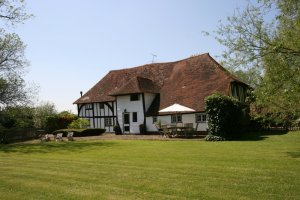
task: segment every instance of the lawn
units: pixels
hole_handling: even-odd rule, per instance
[[[243,141],[209,142],[188,140],[182,141],[114,140],[82,141],[0,145],[0,199],[7,199],[98,199],[300,199],[300,131],[284,134],[255,136]]]

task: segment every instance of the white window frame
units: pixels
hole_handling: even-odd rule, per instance
[[[104,126],[106,127],[108,127],[112,126],[112,118],[111,117],[108,117],[104,118]]]
[[[208,115],[204,113],[199,113],[195,114],[195,122],[198,123],[206,123],[208,120]]]
[[[171,115],[171,123],[182,123],[182,115],[180,114],[176,114],[178,115]],[[176,119],[177,116],[177,121]]]

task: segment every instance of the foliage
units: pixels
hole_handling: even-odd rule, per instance
[[[227,140],[223,137],[210,134],[209,134],[203,139],[206,141],[224,141]]]
[[[113,131],[114,131],[116,135],[121,135],[122,133],[122,131],[119,125],[115,125],[113,129]]]
[[[28,88],[25,83],[24,79],[22,77],[25,71],[24,70],[28,63],[24,55],[25,46],[18,35],[15,33],[6,33],[5,28],[0,28],[0,92],[0,104],[7,106],[25,104],[29,103],[33,95],[35,95],[35,88]],[[25,13],[25,2],[21,0],[22,1],[12,0],[2,0],[0,3],[0,20],[8,25],[15,25],[16,23],[20,23],[27,19],[32,16]]]
[[[47,132],[51,132],[55,130],[61,129],[65,129],[66,128],[72,123],[77,120],[77,116],[67,111],[63,111],[63,112],[57,114],[53,114],[49,116],[46,117],[46,128]]]
[[[260,0],[254,5],[250,3],[244,10],[237,10],[234,15],[228,18],[226,23],[221,23],[218,29],[215,33],[215,37],[220,43],[226,47],[223,56],[222,64],[233,71],[244,80],[255,80],[252,85],[255,89],[254,93],[256,97],[255,105],[259,107],[258,111],[263,106],[263,112],[258,115],[266,115],[273,114],[275,118],[280,113],[286,120],[286,124],[290,123],[291,116],[296,116],[300,117],[300,108],[299,104],[300,100],[300,8],[300,1],[296,0]]]
[[[68,126],[68,128],[77,129],[84,129],[90,126],[90,124],[89,120],[81,118],[79,118],[71,122]]]
[[[37,106],[35,107],[34,112],[34,118],[33,116],[34,126],[35,128],[42,129],[46,130],[48,126],[47,124],[48,118],[50,118],[54,116],[57,112],[53,103],[47,102],[42,102]]]
[[[73,128],[69,128],[67,129],[63,129],[57,130],[51,133],[55,134],[59,133],[63,133],[63,137],[66,137],[68,133],[69,132],[73,132],[73,136],[76,137],[81,137],[94,136],[98,136],[104,133],[105,133],[105,131],[107,130],[98,128],[88,129],[79,129]]]
[[[207,113],[209,117],[208,121],[209,131],[211,135],[219,136],[223,138],[230,139],[236,138],[243,128],[244,128],[246,119],[246,115],[243,111],[242,104],[236,99],[232,97],[226,96],[216,93],[205,98],[206,109],[206,113]]]
[[[3,127],[8,128],[16,127],[23,128],[29,128],[33,127],[33,109],[29,107],[19,106],[15,106],[17,107],[6,107],[4,110],[0,111],[0,123]]]

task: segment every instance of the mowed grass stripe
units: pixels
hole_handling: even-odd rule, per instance
[[[0,185],[0,192],[8,199],[56,199],[173,199],[257,199],[298,199],[299,195],[299,149],[299,132],[272,136],[260,141],[246,141],[213,143],[201,141],[94,141],[67,143],[50,143],[0,146],[0,179],[3,180]]]

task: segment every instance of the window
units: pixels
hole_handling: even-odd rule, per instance
[[[182,123],[182,115],[171,115],[171,123]],[[177,120],[176,118],[177,116]]]
[[[153,116],[152,118],[153,120],[153,124],[157,122],[157,116]]]
[[[85,107],[86,110],[92,110],[92,104],[86,104]]]
[[[133,122],[137,122],[138,121],[137,118],[137,112],[133,112],[132,115],[132,120]]]
[[[105,127],[112,126],[112,119],[110,118],[104,118],[104,123]]]
[[[207,115],[205,114],[197,114],[195,115],[196,121],[196,123],[200,123],[207,122]]]
[[[139,96],[141,95],[137,94],[131,94],[130,97],[130,101],[139,101]]]
[[[100,109],[104,109],[104,103],[100,103]]]

